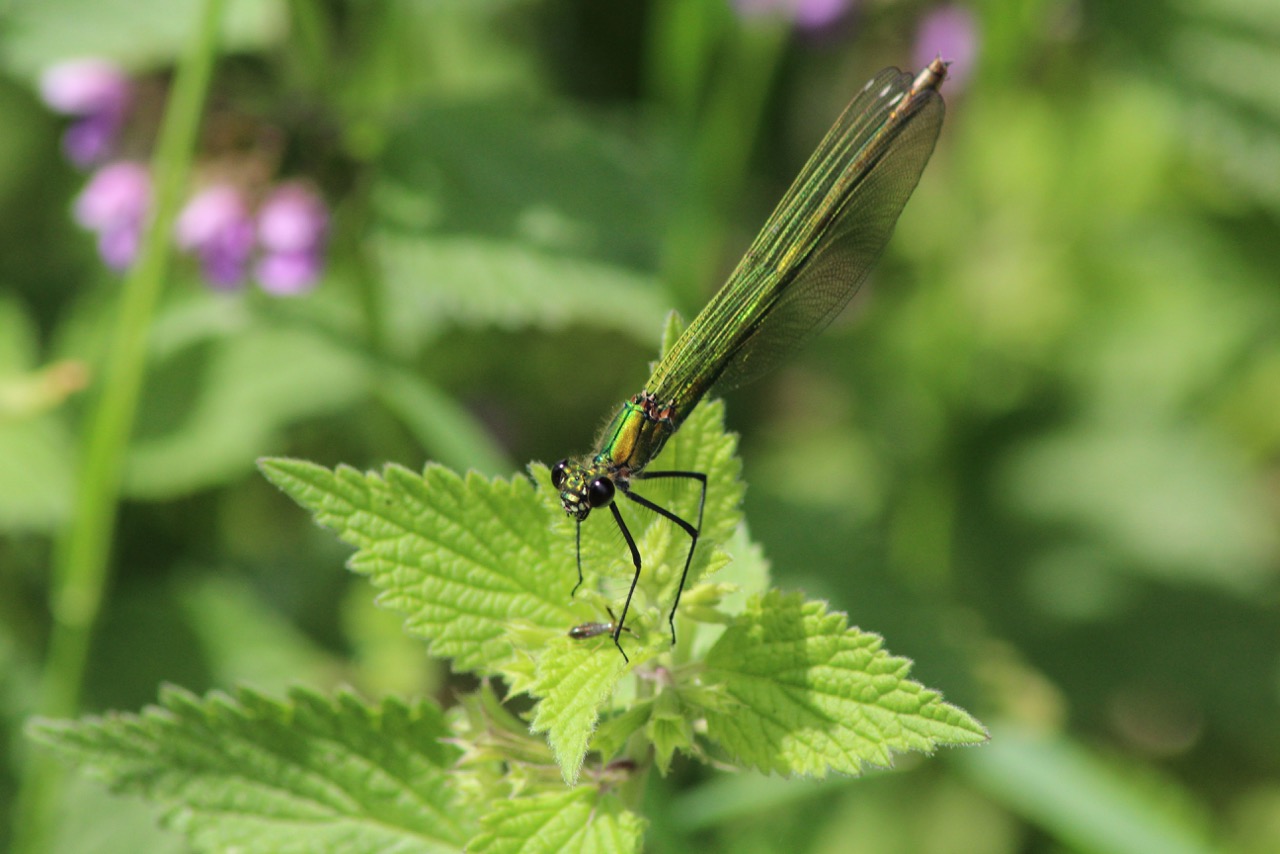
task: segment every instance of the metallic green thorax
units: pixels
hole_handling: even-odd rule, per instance
[[[673,420],[670,406],[659,406],[652,397],[643,392],[623,404],[602,433],[597,454],[589,461],[571,463],[566,469],[560,487],[562,501],[567,514],[580,520],[586,518],[592,506],[586,498],[589,485],[601,477],[607,477],[625,489],[632,475],[640,472],[649,461],[655,458],[679,425]]]

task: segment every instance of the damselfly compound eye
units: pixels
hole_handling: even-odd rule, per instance
[[[588,502],[593,509],[609,505],[613,501],[615,494],[615,485],[610,479],[602,477],[591,482],[588,488]]]

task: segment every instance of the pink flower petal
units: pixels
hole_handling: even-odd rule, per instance
[[[258,214],[258,232],[261,243],[267,250],[277,252],[299,252],[315,249],[323,243],[328,225],[328,212],[323,202],[315,192],[302,184],[292,183],[280,186],[263,202]]]
[[[71,115],[86,115],[104,112],[120,113],[127,107],[132,95],[132,82],[120,67],[109,61],[98,59],[81,59],[58,64],[46,70],[42,76],[39,85],[42,98],[52,109]]]
[[[146,168],[138,163],[122,161],[104,166],[93,174],[75,201],[73,211],[76,221],[85,228],[101,231],[139,225],[147,214],[150,201],[150,180]]]

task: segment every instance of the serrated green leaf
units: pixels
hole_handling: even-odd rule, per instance
[[[461,813],[445,777],[458,751],[440,741],[449,733],[439,708],[423,701],[409,705],[391,699],[374,708],[348,693],[329,699],[302,689],[292,691],[284,703],[247,690],[201,698],[176,688],[161,693],[160,704],[138,715],[120,714],[69,722],[36,722],[31,735],[104,778],[114,790],[143,795],[170,808],[165,821],[186,835],[192,846],[200,851],[454,851],[472,830],[469,818]]]
[[[603,642],[589,646],[564,638],[549,646],[538,659],[536,679],[529,692],[542,698],[537,706],[531,728],[534,733],[546,732],[566,784],[575,784],[602,706],[612,695],[628,666],[606,635]]]
[[[382,590],[379,602],[406,615],[408,631],[429,641],[432,654],[454,658],[459,669],[512,676],[522,691],[532,678],[513,657],[513,635],[527,635],[529,626],[559,635],[591,617],[582,594],[577,602],[570,596],[577,578],[574,523],[564,514],[545,465],[530,466],[537,488],[523,478],[490,481],[470,473],[465,479],[439,466],[429,465],[421,476],[395,465],[378,474],[363,474],[344,466],[332,471],[301,461],[274,459],[261,462],[264,474],[358,551],[349,563]],[[662,465],[704,471],[710,476],[703,534],[688,583],[727,560],[713,545],[739,523],[742,491],[735,438],[722,430],[723,405],[713,402],[698,409],[662,454]],[[664,518],[627,509],[645,564],[628,622],[633,628],[652,627],[655,631],[637,634],[645,648],[668,649],[666,618],[688,547],[688,538]],[[628,584],[633,571],[626,549],[619,548],[616,529],[607,515],[582,525],[582,564],[590,585],[608,584],[613,576]],[[668,502],[675,511],[695,519],[697,495],[692,489]],[[565,743],[566,757],[578,754]]]
[[[569,596],[576,581],[575,524],[565,516],[545,465],[530,466],[536,489],[526,479],[488,481],[473,474],[464,479],[438,466],[428,466],[422,476],[392,465],[379,474],[362,474],[344,466],[332,471],[301,461],[265,460],[260,467],[272,481],[358,550],[349,563],[382,590],[379,602],[407,615],[407,630],[428,640],[432,654],[454,658],[456,668],[504,676],[514,692],[526,692],[540,700],[532,718],[534,732],[546,732],[566,782],[577,780],[597,719],[626,671],[626,663],[609,643],[573,643],[564,636],[570,626],[595,618],[589,608],[602,597],[592,590],[617,578],[625,591],[634,570],[610,517],[598,515],[582,527],[582,563],[589,587],[574,600]],[[688,586],[730,560],[717,544],[739,526],[742,494],[735,437],[723,431],[723,404],[712,402],[698,408],[668,445],[657,466],[707,472],[708,490],[702,536],[689,573]],[[661,517],[632,506],[625,510],[645,563],[628,618],[632,666],[670,649],[667,619],[690,543],[682,531]],[[696,519],[697,491],[685,488],[684,494],[651,496],[689,519]],[[666,757],[690,740],[663,738]]]
[[[644,822],[639,816],[625,808],[617,797],[590,786],[581,786],[568,791],[493,802],[487,815],[480,821],[485,829],[468,843],[467,850],[476,854],[537,854],[542,851],[551,854],[570,851],[580,854],[623,854],[640,850]]]
[[[737,706],[729,710],[707,709],[707,736],[749,767],[785,775],[825,776],[829,771],[858,775],[867,765],[889,767],[894,751],[932,751],[937,745],[982,743],[987,737],[984,728],[964,711],[943,702],[939,694],[907,679],[911,661],[887,654],[879,636],[848,627],[844,614],[828,612],[825,603],[775,591],[752,599],[743,615],[723,635],[708,655],[707,683],[719,683]]]
[[[490,480],[473,473],[464,478],[438,465],[428,465],[422,476],[398,466],[387,466],[381,474],[364,474],[345,466],[332,471],[303,461],[274,459],[259,463],[265,475],[358,550],[349,563],[354,571],[367,575],[381,591],[378,602],[407,616],[406,631],[428,640],[432,654],[454,659],[456,668],[493,674],[513,653],[509,632],[514,619],[559,632],[575,624],[570,595],[576,577],[567,550],[551,541],[546,504],[536,496],[532,484],[524,478]]]

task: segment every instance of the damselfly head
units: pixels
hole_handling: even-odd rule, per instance
[[[551,470],[552,485],[560,492],[562,505],[569,516],[580,522],[586,519],[592,509],[607,506],[612,503],[616,493],[614,482],[607,472],[600,466],[585,466],[568,458],[558,462]]]

